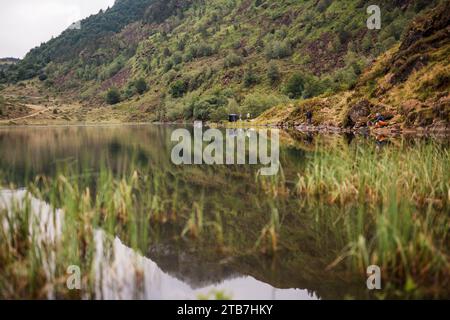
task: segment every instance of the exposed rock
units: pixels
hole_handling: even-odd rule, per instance
[[[366,99],[360,101],[350,108],[350,109],[348,113],[348,118],[347,127],[353,127],[355,126],[360,127],[368,122],[371,111],[372,104]]]

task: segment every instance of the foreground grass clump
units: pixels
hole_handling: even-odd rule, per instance
[[[349,151],[336,150],[326,152],[316,151],[298,181],[297,190],[302,197],[318,199],[340,209],[321,213],[327,215],[333,214],[332,220],[345,236],[347,244],[342,255],[330,266],[330,268],[349,257],[353,265],[364,273],[368,265],[379,265],[384,271],[383,276],[387,279],[405,285],[405,289],[412,291],[425,283],[434,283],[436,287],[448,285],[450,273],[449,253],[450,203],[450,150],[431,144],[420,144],[412,148],[403,147],[399,148],[372,149],[357,147]]]
[[[115,178],[110,170],[103,169],[97,174],[87,173],[83,175],[77,175],[68,172],[62,173],[55,179],[39,177],[27,185],[27,190],[18,190],[12,186],[2,193],[0,207],[0,220],[2,224],[0,235],[0,298],[76,298],[96,298],[94,289],[96,280],[93,276],[93,266],[96,247],[94,238],[96,230],[104,230],[112,237],[119,234],[137,252],[145,251],[148,247],[148,226],[150,219],[157,219],[160,212],[166,211],[155,192],[158,182],[157,176],[150,180],[139,178],[136,172],[122,178]],[[69,291],[66,286],[67,268],[72,265],[79,266],[83,273],[82,285],[83,291]],[[139,184],[146,197],[138,204],[136,192]],[[137,210],[139,205],[145,206],[147,210]]]

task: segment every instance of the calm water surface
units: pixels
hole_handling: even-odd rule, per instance
[[[243,249],[252,247],[273,210],[277,210],[281,220],[280,243],[282,250],[275,256],[259,253],[246,253],[230,256],[217,250],[216,240],[198,242],[180,237],[179,228],[168,224],[148,233],[148,245],[139,252],[123,241],[120,233],[111,235],[102,230],[95,230],[95,255],[94,260],[95,294],[98,299],[197,299],[201,297],[213,297],[218,291],[233,299],[328,299],[353,297],[369,298],[363,277],[339,268],[328,271],[327,267],[342,250],[342,242],[331,221],[317,222],[316,212],[327,209],[318,204],[306,206],[292,190],[316,143],[320,142],[326,147],[349,149],[356,145],[374,148],[395,147],[396,141],[350,136],[318,136],[287,132],[281,134],[282,147],[280,151],[281,171],[274,179],[282,179],[286,189],[283,195],[269,197],[257,179],[258,166],[243,165],[223,166],[174,166],[169,158],[174,143],[169,140],[175,126],[132,125],[128,126],[0,128],[0,169],[3,189],[0,194],[4,206],[13,199],[24,197],[27,183],[42,175],[55,178],[57,170],[63,163],[86,169],[95,174],[106,161],[108,169],[118,175],[131,165],[158,173],[164,181],[176,181],[177,200],[189,209],[197,202],[202,201],[205,213],[221,212],[225,238]],[[42,220],[50,206],[42,199],[32,199],[36,213]],[[174,190],[161,190],[160,198],[171,202]],[[61,227],[55,223],[53,234]]]

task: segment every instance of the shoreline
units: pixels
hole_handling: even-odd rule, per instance
[[[408,135],[412,134],[423,135],[435,135],[450,136],[450,128],[439,129],[419,127],[417,128],[409,128],[405,129],[388,127],[382,128],[369,128],[367,127],[355,129],[324,125],[306,125],[302,124],[298,125],[282,124],[258,123],[247,122],[243,123],[232,123],[228,124],[222,123],[211,123],[207,122],[202,125],[206,127],[229,129],[264,128],[275,128],[289,130],[295,129],[297,131],[307,133],[342,134],[364,134],[387,135]],[[48,123],[10,123],[2,124],[0,121],[0,129],[10,128],[51,127],[92,127],[97,126],[101,127],[116,126],[131,126],[154,125],[168,126],[172,125],[185,126],[194,126],[195,122],[126,122],[114,121],[112,122],[78,122],[56,123],[46,122]]]
[[[371,128],[367,127],[357,128],[345,128],[336,126],[324,125],[315,125],[297,124],[279,123],[277,124],[254,121],[244,122],[225,123],[203,122],[204,127],[231,129],[262,128],[275,128],[287,130],[293,130],[306,133],[339,134],[357,134],[383,136],[414,135],[423,136],[446,136],[450,137],[450,127],[441,128],[431,127],[401,128],[399,125],[381,128]],[[31,122],[20,123],[14,122],[7,122],[10,120],[2,120],[0,123],[0,129],[11,128],[28,128],[32,127],[36,128],[61,127],[92,127],[96,126],[100,127],[117,126],[133,126],[152,125],[169,126],[173,125],[182,126],[194,126],[195,122],[188,121],[186,122],[152,122],[148,121],[134,122],[123,122],[119,121],[103,122],[51,122],[53,121],[42,122],[36,121],[35,123]]]

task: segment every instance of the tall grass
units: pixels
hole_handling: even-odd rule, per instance
[[[207,255],[215,245],[218,252],[234,256],[265,253],[273,256],[285,254],[287,250],[295,250],[303,262],[301,254],[306,244],[296,243],[297,239],[312,244],[315,234],[319,234],[317,246],[324,249],[330,242],[334,245],[326,253],[327,257],[333,254],[328,267],[344,266],[365,274],[366,267],[372,264],[380,265],[385,279],[397,287],[424,288],[426,296],[438,296],[447,287],[450,276],[449,260],[450,158],[449,149],[430,143],[408,147],[376,149],[363,145],[346,150],[317,148],[315,152],[308,155],[296,186],[288,183],[283,170],[279,176],[263,178],[255,175],[253,181],[255,188],[247,198],[236,205],[236,194],[225,191],[214,197],[205,188],[195,189],[180,176],[161,170],[134,166],[135,161],[125,162],[115,172],[107,161],[96,173],[83,163],[80,168],[60,167],[56,176],[50,177],[39,176],[26,186],[29,196],[14,204],[10,210],[0,210],[0,298],[24,297],[37,298],[60,297],[69,298],[94,297],[94,276],[92,272],[95,243],[94,230],[102,229],[112,236],[120,235],[121,240],[138,252],[145,254],[152,243],[161,235],[177,241],[197,241]],[[47,202],[52,208],[46,222],[55,224],[62,211],[65,218],[57,241],[44,242],[38,236],[42,224],[32,211],[32,198]],[[78,265],[83,271],[83,292],[68,292],[65,286],[68,265]],[[224,207],[227,201],[232,203],[228,212]],[[312,252],[318,247],[307,247]],[[324,228],[313,226],[322,223]]]
[[[297,191],[300,196],[307,198],[313,198],[342,209],[323,212],[326,214],[333,214],[334,221],[341,221],[336,225],[346,230],[346,240],[348,244],[342,254],[330,267],[333,267],[344,260],[352,260],[352,265],[364,273],[368,265],[379,265],[384,271],[385,278],[413,287],[431,282],[437,285],[448,285],[450,274],[449,252],[450,200],[448,196],[450,191],[450,150],[433,144],[419,144],[412,148],[405,147],[384,149],[355,147],[351,152],[338,150],[324,152],[319,149],[313,154],[304,171],[299,176]]]

